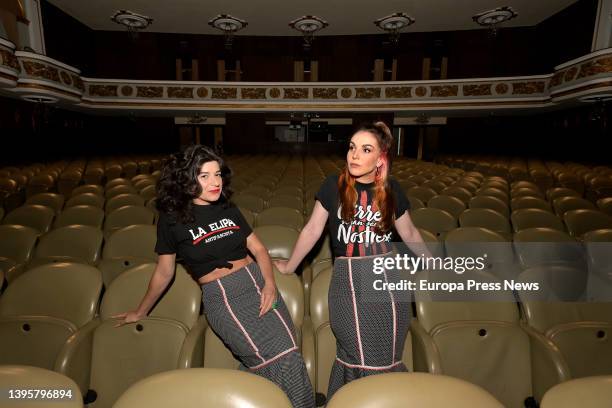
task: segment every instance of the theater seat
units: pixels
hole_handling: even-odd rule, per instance
[[[457,219],[446,211],[435,208],[424,208],[412,211],[411,211],[410,215],[413,222],[416,227],[424,229],[443,239],[446,234],[457,227]]]
[[[156,262],[157,256],[154,250],[156,242],[156,226],[152,225],[134,225],[120,229],[112,234],[107,240],[104,245],[102,255],[102,259],[98,265],[102,275],[104,284],[107,288],[114,279],[124,271],[144,263],[152,262]]]
[[[103,196],[95,193],[89,192],[78,194],[79,195],[74,195],[66,202],[65,207],[67,209],[73,206],[81,205],[85,205],[94,206],[102,209],[104,206],[105,200]]]
[[[535,335],[524,329],[520,322],[519,311],[512,292],[504,289],[490,293],[485,293],[483,300],[470,299],[465,292],[451,294],[447,291],[433,292],[417,291],[415,295],[417,319],[412,321],[411,330],[413,337],[415,370],[456,377],[483,387],[507,407],[522,407],[527,399],[539,400],[549,387],[570,377],[561,355],[541,336]],[[475,278],[478,282],[502,283],[485,272],[472,272],[464,278]],[[435,275],[428,271],[420,272],[421,277],[431,281]],[[449,279],[459,279],[455,276],[443,275]],[[437,277],[436,281],[445,281]]]
[[[424,373],[386,373],[355,380],[339,389],[326,406],[328,408],[394,408],[417,407],[490,408],[503,408],[502,404],[481,387],[460,379],[443,375],[435,375]]]
[[[562,220],[557,216],[547,211],[533,208],[531,209],[522,209],[513,211],[511,217],[512,224],[514,232],[516,232],[530,228],[552,228],[561,231],[565,231],[565,230]]]
[[[200,408],[204,407],[227,408],[291,408],[291,404],[284,392],[275,384],[265,378],[249,373],[234,370],[202,368],[185,369],[169,371],[151,376],[136,383],[123,393],[112,408],[133,408],[137,407],[158,408],[164,408],[175,405],[179,400],[181,408]]]
[[[267,249],[270,257],[278,259],[289,259],[297,241],[299,234],[297,230],[286,226],[276,225],[265,225],[256,227],[253,231]]]
[[[102,286],[100,273],[96,268],[87,265],[66,263],[44,265],[27,271],[12,282],[0,298],[0,364],[20,364],[31,365],[48,369],[53,369],[56,359],[66,340],[80,328],[85,326],[94,319]]]
[[[612,229],[612,217],[600,211],[585,209],[580,209],[578,210],[573,210],[565,212],[564,216],[564,220],[570,234],[577,238],[581,238],[585,233],[596,230],[603,229]]]
[[[5,390],[13,389],[26,390],[50,390],[52,398],[54,390],[57,390],[57,396],[46,401],[42,398],[38,398],[35,402],[26,399],[19,401],[18,400],[8,401],[8,396],[4,395],[7,400],[3,402],[12,408],[26,408],[29,406],[34,406],[42,408],[79,408],[83,407],[83,400],[82,395],[76,383],[68,377],[53,371],[37,367],[22,365],[0,365],[0,389]]]
[[[530,274],[529,280],[535,281],[538,275],[548,275],[541,280],[550,284],[548,289],[556,298],[528,300],[524,294],[521,297],[525,322],[535,331],[553,344],[561,353],[573,378],[596,375],[612,375],[612,302],[582,302],[580,290],[584,290],[586,278],[567,267],[553,266],[554,267],[537,268],[543,271],[539,274],[531,269],[524,272]]]
[[[541,404],[541,408],[573,408],[577,407],[594,408],[604,408],[609,407],[612,400],[612,374],[605,376],[594,376],[570,380],[557,385],[550,389],[544,396]]]
[[[85,225],[94,227],[100,229],[102,228],[104,217],[105,215],[103,210],[95,206],[87,205],[73,205],[75,206],[68,207],[57,216],[53,226],[56,228],[72,225]]]
[[[332,367],[335,360],[336,352],[336,340],[331,328],[329,318],[328,295],[331,278],[333,271],[331,267],[320,272],[318,276],[313,281],[311,291],[310,313],[314,336],[315,358],[313,366],[314,376],[313,381],[315,392],[318,394],[327,395],[328,385]],[[412,370],[413,365],[412,358],[412,342],[409,334],[403,347],[403,356],[402,360],[410,372]]]
[[[292,228],[299,231],[301,230],[304,224],[303,216],[299,210],[293,208],[281,207],[272,207],[261,211],[256,217],[255,224],[257,226],[280,225]]]
[[[26,201],[26,204],[38,205],[42,205],[51,208],[56,214],[60,212],[64,204],[64,197],[62,194],[50,193],[40,193],[29,197]]]
[[[478,227],[490,229],[509,239],[511,238],[511,230],[510,223],[507,217],[493,210],[484,208],[471,208],[464,211],[459,218],[459,223],[461,227]]]
[[[236,205],[242,208],[246,208],[256,214],[260,213],[264,209],[265,205],[264,199],[256,195],[243,192],[239,193],[240,194],[235,194],[232,198],[232,202]]]
[[[90,327],[84,328],[73,335],[60,353],[55,369],[63,374],[68,375],[75,380],[84,394],[90,389],[89,396],[95,396],[95,401],[91,401],[90,407],[110,408],[118,397],[131,385],[141,379],[160,372],[178,368],[179,355],[188,333],[197,324],[201,301],[201,291],[197,284],[180,265],[177,265],[175,276],[169,287],[147,317],[136,323],[115,327],[117,321],[110,316],[136,309],[146,291],[156,264],[144,264],[127,271],[115,279],[107,289],[101,302],[99,318]]]
[[[5,279],[10,282],[20,275],[31,258],[33,254],[38,235],[38,231],[32,228],[19,225],[0,225],[0,269],[4,270]]]
[[[95,227],[83,225],[71,225],[59,228],[53,230],[41,237],[31,261],[27,267],[30,268],[47,263],[58,262],[76,262],[93,265],[97,264],[100,257],[103,238],[102,231]]]
[[[6,224],[21,225],[33,228],[40,234],[47,232],[50,228],[55,214],[51,208],[45,206],[30,204],[24,205],[17,208],[7,214],[2,221],[2,224]]]
[[[428,201],[427,206],[429,208],[437,208],[446,211],[452,215],[457,218],[466,208],[464,202],[455,197],[446,195],[438,195],[433,197]]]
[[[107,214],[104,223],[104,234],[107,239],[116,231],[122,228],[135,225],[152,225],[155,217],[155,213],[146,207],[138,205],[125,205]]]

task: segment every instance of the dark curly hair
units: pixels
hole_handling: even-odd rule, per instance
[[[204,163],[215,161],[219,163],[223,184],[221,197],[215,205],[229,206],[231,193],[229,187],[231,175],[231,171],[222,158],[209,148],[201,145],[188,146],[183,153],[174,154],[165,162],[156,186],[157,197],[156,207],[159,211],[173,216],[178,221],[182,223],[189,223],[195,220],[193,212],[194,205],[192,200],[203,192],[197,178]]]

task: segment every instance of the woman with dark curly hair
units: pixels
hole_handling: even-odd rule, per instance
[[[114,316],[120,320],[119,325],[135,322],[146,316],[173,278],[177,254],[183,260],[192,276],[202,286],[204,310],[209,324],[242,363],[241,368],[267,378],[281,387],[288,396],[294,407],[314,408],[314,395],[302,356],[299,352],[292,320],[282,297],[276,290],[271,260],[265,247],[251,229],[237,207],[230,202],[228,188],[230,172],[220,157],[207,147],[197,145],[189,147],[183,154],[173,155],[163,168],[157,187],[157,205],[160,215],[158,223],[156,251],[159,255],[157,265],[144,298],[136,310]],[[256,262],[249,256],[247,250],[254,256]]]

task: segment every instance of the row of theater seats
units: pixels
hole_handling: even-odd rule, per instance
[[[560,311],[556,309],[546,311],[553,315],[571,316],[571,322],[561,319],[541,319],[532,323],[546,339],[553,338],[542,342],[531,339],[533,335],[523,327],[528,317],[519,314],[515,304],[510,308],[492,309],[490,316],[476,306],[468,304],[462,308],[454,308],[462,312],[454,315],[452,307],[444,310],[432,321],[427,319],[431,314],[426,313],[428,309],[417,308],[417,319],[413,325],[412,335],[419,340],[406,345],[407,365],[422,370],[436,372],[435,360],[446,362],[447,355],[426,354],[431,349],[436,349],[451,341],[438,335],[443,331],[451,340],[461,335],[441,330],[456,323],[455,318],[468,321],[473,326],[479,326],[477,341],[484,339],[494,339],[491,343],[491,360],[482,362],[484,367],[498,366],[500,361],[493,361],[500,356],[499,347],[507,347],[505,336],[515,339],[520,346],[512,356],[512,360],[520,361],[523,366],[533,365],[535,373],[533,377],[528,379],[522,378],[521,383],[510,387],[516,394],[508,395],[510,391],[499,391],[500,384],[481,377],[473,378],[474,370],[466,372],[461,369],[466,364],[440,364],[447,369],[443,373],[467,379],[481,385],[510,406],[522,397],[535,394],[539,398],[546,387],[565,378],[600,373],[601,364],[609,366],[610,345],[609,338],[610,322],[606,316],[612,315],[604,304],[591,308],[577,303],[575,309]],[[293,298],[301,299],[302,308],[291,306],[292,316],[300,330],[302,341],[304,356],[316,356],[308,358],[309,372],[318,392],[326,393],[328,370],[332,362],[335,347],[326,312],[327,281],[330,275],[331,255],[325,244],[322,249],[304,270],[300,280],[294,279],[284,282],[285,276],[278,276],[279,286],[284,295],[292,290],[299,294]],[[333,161],[326,159],[310,161],[307,168],[304,162],[293,160],[278,159],[273,163],[261,163],[258,157],[239,158],[234,160],[238,181],[243,180],[243,189],[252,188],[259,181],[267,179],[275,184],[264,190],[269,193],[282,188],[284,184],[304,191],[302,198],[304,204],[313,199],[305,191],[314,192],[326,174],[338,172],[342,165],[341,161]],[[110,236],[105,245],[104,253],[114,237],[117,243],[108,247],[120,250],[120,256],[110,251],[97,266],[102,271],[112,269],[112,273],[102,273],[104,283],[108,291],[116,276],[122,276],[124,271],[134,266],[156,260],[152,249],[154,242],[154,226],[147,227],[131,226]],[[259,228],[255,231],[264,241],[273,257],[288,258],[297,236],[297,229],[288,227],[283,228],[268,226]],[[208,341],[204,341],[202,348],[204,366],[236,367],[236,363],[227,352],[218,339],[214,336]],[[482,234],[476,239],[486,241],[480,236],[500,236],[493,231],[475,227],[462,227],[438,236],[422,231],[423,235],[432,242],[438,242],[441,236],[445,245],[439,247],[441,251],[452,254],[453,233],[465,236],[466,232]],[[552,380],[550,373],[546,370],[539,372],[542,356],[536,353],[541,344],[549,341],[564,344],[562,356],[552,353],[547,361],[552,361],[560,374]],[[429,168],[433,165],[410,161],[405,161],[396,167],[399,180],[404,173],[414,177],[416,165]],[[533,362],[525,362],[525,343],[535,342],[533,353],[535,357]],[[489,318],[498,317],[497,325],[510,329],[497,332],[487,326],[483,326]],[[455,326],[459,333],[466,331],[465,345],[470,345],[473,338],[467,335],[473,331],[461,325]],[[469,177],[481,178],[476,175],[458,171],[456,181],[464,181]],[[588,352],[599,353],[605,358],[596,359]],[[207,340],[211,335],[210,330],[205,330],[206,335],[199,335]],[[309,339],[311,331],[313,340],[310,344],[304,343],[304,338]],[[135,242],[143,241],[143,250],[138,249]],[[502,364],[503,372],[509,372],[513,369]],[[549,268],[542,272],[545,276],[556,269]],[[273,198],[276,194],[262,198],[267,206],[267,199]],[[472,355],[463,350],[459,350],[458,355]],[[439,170],[448,174],[453,171],[447,168]],[[515,243],[516,252],[521,261],[520,251]],[[530,336],[528,342],[524,341],[525,333]],[[483,316],[487,318],[483,324],[479,319]],[[486,181],[483,175],[479,188]],[[420,316],[418,310],[423,310],[424,315]],[[305,180],[310,180],[310,190]],[[293,288],[283,292],[283,287]],[[550,354],[550,350],[545,350],[544,355]],[[111,268],[103,266],[105,261]],[[514,250],[510,244],[510,254]],[[7,294],[17,289],[7,290]],[[518,326],[524,331],[516,331]],[[463,312],[468,317],[463,319]],[[567,355],[573,356],[568,361]],[[240,194],[244,192],[236,188]],[[70,240],[74,243],[80,240]],[[565,328],[560,331],[559,326]],[[202,344],[198,339],[197,344]]]
[[[0,298],[0,364],[26,364],[55,370],[72,378],[94,406],[108,407],[135,381],[169,369],[196,367],[237,369],[238,363],[211,329],[200,311],[201,293],[198,286],[179,265],[172,285],[148,317],[136,324],[116,328],[112,315],[135,308],[146,290],[156,264],[146,263],[123,272],[110,283],[100,301],[103,277],[98,269],[87,265],[72,263],[54,263],[29,270],[14,281]],[[432,301],[429,293],[417,292],[415,296],[416,314],[410,329],[411,335],[404,345],[404,362],[409,369],[459,378],[482,387],[508,407],[521,407],[525,401],[539,401],[550,387],[573,378],[611,374],[612,352],[610,345],[611,304],[543,302],[522,300],[519,309],[512,293],[497,294],[494,302]],[[312,283],[309,305],[305,303],[302,283],[296,275],[281,275],[274,271],[277,285],[287,304],[298,335],[298,341],[316,392],[325,395],[335,352],[335,339],[329,323],[328,292],[333,268],[327,267],[318,274]],[[491,274],[481,273],[479,281],[497,282]],[[406,303],[400,313],[410,313],[410,303]]]
[[[251,374],[235,370],[196,368],[183,370],[173,370],[153,375],[136,383],[123,393],[113,406],[117,408],[133,408],[145,406],[151,408],[167,407],[180,401],[183,408],[215,407],[224,408],[240,408],[247,406],[254,408],[291,408],[291,404],[279,387],[269,381]],[[350,383],[341,389],[327,405],[330,408],[368,408],[372,407],[401,408],[406,406],[471,408],[476,406],[482,408],[502,408],[501,404],[485,391],[474,385],[452,377],[419,373],[392,373],[367,377]],[[572,408],[578,406],[589,408],[606,408],[612,397],[612,377],[601,376],[568,381],[554,387],[546,393],[541,404],[541,408]],[[26,366],[0,366],[0,386],[12,386],[16,380],[25,387],[32,389],[52,388],[56,390],[70,391],[70,398],[59,398],[46,404],[38,402],[36,406],[62,408],[79,408],[84,405],[80,402],[81,395],[76,384],[67,377],[49,370]]]

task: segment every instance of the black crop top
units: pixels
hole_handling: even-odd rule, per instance
[[[219,267],[231,267],[230,261],[242,259],[247,256],[246,238],[251,234],[252,230],[237,207],[233,206],[224,209],[222,205],[194,205],[195,222],[188,224],[183,224],[177,221],[175,217],[160,212],[157,228],[157,242],[154,250],[159,254],[177,254],[185,263],[192,276],[196,280]]]
[[[381,216],[380,212],[373,207],[373,183],[367,184],[356,182],[355,187],[357,191],[357,200],[354,218],[348,223],[342,220],[340,213],[340,206],[338,194],[338,175],[331,175],[324,181],[315,197],[328,212],[328,225],[334,256],[356,257],[374,255],[389,252],[392,248],[392,242],[396,240],[394,230],[383,233],[377,233],[374,227]],[[397,180],[389,179],[395,205],[395,219],[399,218],[410,208],[410,204]]]

